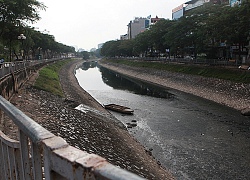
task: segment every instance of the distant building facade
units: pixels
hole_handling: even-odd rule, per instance
[[[128,34],[124,34],[126,35],[120,35],[120,40],[127,40],[128,38]]]
[[[128,27],[128,39],[132,39],[136,37],[139,33],[143,32],[147,29],[149,28],[150,24],[150,19],[147,18],[137,17],[132,21],[129,21],[131,22],[127,25]]]
[[[163,19],[165,18],[159,18],[157,15],[155,18],[151,18],[151,17],[150,15],[151,20],[150,21],[150,26],[153,25],[159,21]]]
[[[185,6],[187,5],[183,4],[177,7],[172,10],[172,19],[175,20],[179,19],[180,17],[184,16]]]
[[[203,5],[205,3],[207,3],[211,1],[209,0],[193,0],[186,2],[185,5],[186,3],[185,12],[188,11],[189,11]]]
[[[172,19],[175,20],[179,19],[181,17],[186,15],[184,14],[198,7],[202,6],[206,3],[212,2],[214,4],[231,4],[231,2],[229,1],[233,1],[232,2],[232,5],[234,1],[235,3],[242,0],[190,0],[192,1],[189,1],[177,7],[172,10]],[[237,1],[237,2],[235,2],[236,1]]]
[[[126,39],[132,39],[136,37],[139,33],[143,32],[148,29],[150,28],[150,26],[154,24],[160,20],[165,18],[159,18],[157,15],[155,18],[151,18],[151,15],[149,16],[145,18],[141,17],[137,17],[127,25],[128,27],[128,31],[126,35],[127,36],[123,35],[122,34],[121,38]]]

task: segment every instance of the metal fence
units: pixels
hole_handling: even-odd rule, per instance
[[[29,67],[36,66],[36,65],[49,63],[58,60],[62,59],[61,58],[59,59],[49,59],[37,60],[21,61],[9,62],[5,62],[0,64],[0,79],[4,78],[5,77],[14,72],[16,72],[20,70],[23,70]]]
[[[190,58],[175,58],[157,57],[110,57],[106,59],[113,59],[122,60],[124,59],[129,60],[133,60],[150,61],[156,61],[166,63],[175,63],[192,64],[200,64],[209,65],[226,66],[237,66],[241,65],[241,62],[236,60],[217,59],[212,59]]]

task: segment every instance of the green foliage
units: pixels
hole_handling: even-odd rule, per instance
[[[119,48],[118,48],[120,45],[121,41],[117,41],[119,40],[115,41],[109,41],[104,44],[101,50],[101,54],[102,56],[111,57],[119,56],[120,54],[119,52]]]
[[[39,71],[39,76],[36,81],[34,85],[35,88],[50,92],[54,94],[62,97],[64,96],[63,93],[60,83],[59,76],[59,72],[62,66],[63,66],[67,63],[68,63],[73,60],[62,60],[64,61],[59,61],[53,64],[49,64],[49,65],[43,68]]]
[[[79,53],[82,58],[86,60],[90,58],[90,53],[86,51],[83,51]]]
[[[33,58],[38,52],[39,47],[39,54],[46,54],[46,58],[54,57],[61,53],[75,52],[74,48],[62,44],[55,41],[55,38],[51,35],[42,33],[31,28],[27,26],[27,22],[37,22],[40,18],[39,14],[39,10],[45,10],[46,6],[42,3],[36,0],[0,0],[0,42],[4,47],[9,49],[9,54],[14,54],[12,53],[18,54],[22,48],[27,55],[27,52],[33,52]],[[26,36],[26,40],[21,43],[17,38],[20,34],[24,34]],[[4,50],[0,49],[0,52]],[[9,58],[11,61],[11,56]]]
[[[133,55],[138,56],[140,55],[145,56],[155,56],[153,52],[157,52],[157,54],[166,54],[165,49],[170,49],[170,54],[173,56],[183,56],[186,54],[191,54],[196,57],[199,54],[206,54],[208,58],[217,58],[217,52],[221,43],[225,43],[227,49],[234,44],[238,44],[242,47],[248,45],[250,24],[250,4],[249,0],[244,0],[240,7],[233,7],[225,6],[222,0],[220,4],[207,3],[185,14],[185,16],[177,20],[162,20],[151,26],[150,29],[139,34],[133,39],[129,43],[121,41],[110,41],[105,43],[102,50],[102,55],[107,57],[122,56],[131,56],[131,49]],[[129,49],[127,45],[133,46]],[[120,45],[124,43],[125,45]]]

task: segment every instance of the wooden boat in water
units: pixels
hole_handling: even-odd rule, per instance
[[[123,106],[114,104],[106,104],[108,105],[104,105],[104,108],[114,111],[119,112],[125,114],[133,114],[134,110],[133,110],[128,107]]]

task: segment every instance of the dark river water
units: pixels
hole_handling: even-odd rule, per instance
[[[103,68],[97,67],[97,62],[84,62],[80,68],[76,70],[76,76],[80,85],[100,103],[105,104],[113,103],[127,106],[134,109],[134,115],[122,115],[118,113],[112,112],[113,115],[125,125],[132,125],[133,127],[127,129],[131,134],[149,150],[152,151],[153,156],[165,167],[170,170],[177,179],[250,179],[250,118],[243,116],[239,112],[232,109],[195,96],[171,89],[165,89],[119,75]]]

